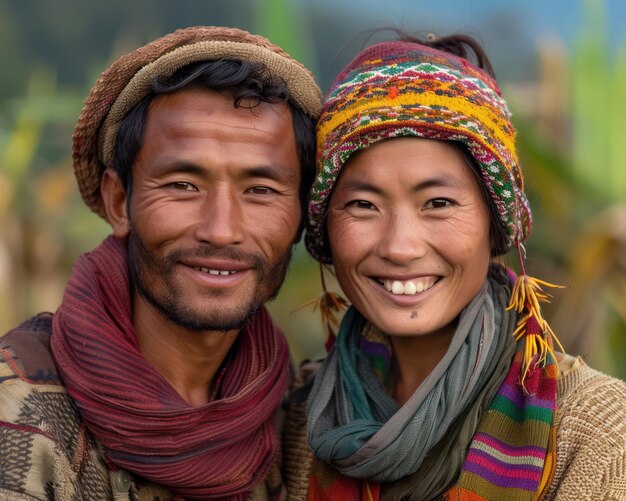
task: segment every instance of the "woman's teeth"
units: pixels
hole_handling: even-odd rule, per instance
[[[436,281],[434,277],[426,277],[428,278],[423,278],[406,281],[390,280],[378,280],[384,285],[385,289],[395,295],[414,295],[422,292],[432,287]]]

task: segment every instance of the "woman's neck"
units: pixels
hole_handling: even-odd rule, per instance
[[[401,405],[406,402],[441,360],[447,351],[455,331],[455,324],[447,329],[431,334],[411,337],[389,336],[392,349],[393,398]]]

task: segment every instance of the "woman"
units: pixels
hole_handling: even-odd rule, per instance
[[[531,215],[515,150],[515,134],[509,114],[481,47],[470,37],[453,36],[424,42],[409,40],[382,43],[363,50],[339,75],[327,95],[318,126],[318,174],[311,197],[306,245],[320,263],[334,265],[338,281],[352,305],[343,319],[335,344],[319,369],[312,387],[305,385],[292,397],[284,439],[286,474],[292,499],[388,500],[474,499],[478,500],[587,499],[626,499],[626,384],[589,368],[582,360],[552,351],[554,336],[539,312],[539,302],[547,298],[540,285],[550,285],[522,274],[518,278],[493,259],[514,247],[520,250],[530,231]],[[477,66],[467,59],[473,51]]]

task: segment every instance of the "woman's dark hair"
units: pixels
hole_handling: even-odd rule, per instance
[[[194,63],[181,68],[170,77],[162,76],[156,77],[152,83],[152,91],[122,119],[116,140],[114,168],[124,187],[129,202],[132,191],[132,168],[143,142],[143,136],[150,104],[159,95],[170,94],[185,88],[202,88],[232,95],[235,107],[246,107],[253,108],[262,102],[271,103],[287,103],[291,111],[297,149],[301,167],[300,200],[303,215],[305,214],[308,201],[308,194],[315,175],[315,150],[314,121],[293,103],[288,88],[283,81],[274,77],[263,64],[244,61],[223,59],[213,61]]]
[[[398,34],[399,40],[420,44],[444,52],[450,53],[459,57],[464,58],[483,70],[495,80],[496,79],[493,67],[485,51],[480,44],[474,37],[464,34],[453,34],[445,36],[439,36],[431,33],[423,37],[409,34],[399,30],[394,30]]]
[[[485,181],[482,176],[481,169],[477,163],[477,161],[471,153],[466,145],[460,142],[451,143],[458,149],[470,168],[477,181],[480,188],[482,197],[488,210],[490,225],[490,229],[491,251],[492,257],[500,256],[508,252],[508,236],[505,229],[502,224],[497,208],[493,199],[489,192]]]

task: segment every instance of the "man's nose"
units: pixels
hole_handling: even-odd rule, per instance
[[[221,187],[209,191],[199,209],[198,220],[195,230],[195,236],[198,241],[220,247],[242,243],[244,239],[244,213],[241,198],[226,187]]]

